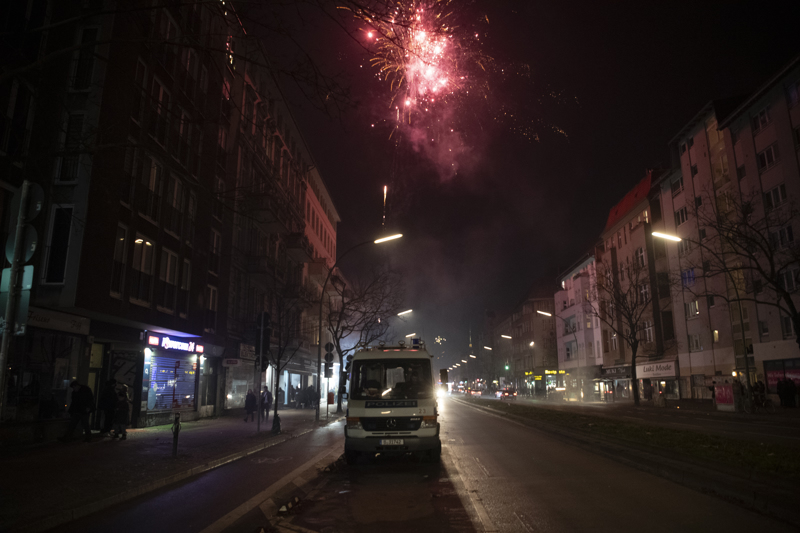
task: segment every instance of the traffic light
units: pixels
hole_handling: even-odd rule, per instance
[[[352,353],[346,357],[345,372],[345,373],[349,375],[353,358],[353,357]]]
[[[334,345],[329,341],[324,347],[326,351],[324,358],[325,358],[325,378],[331,378],[332,376],[333,353]]]
[[[507,363],[505,366],[505,370],[509,370],[509,366]]]

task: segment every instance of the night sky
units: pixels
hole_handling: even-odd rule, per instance
[[[406,236],[380,250],[359,249],[342,262],[343,271],[354,276],[384,255],[404,274],[407,286],[406,304],[415,310],[411,318],[397,326],[397,334],[423,333],[430,347],[438,334],[445,338],[446,365],[461,359],[465,355],[469,327],[479,328],[484,310],[509,311],[537,280],[554,280],[595,243],[611,207],[652,168],[670,166],[667,142],[710,100],[749,93],[800,52],[797,23],[800,19],[800,2],[688,1],[684,2],[611,2],[589,1],[557,2],[519,1],[471,3],[471,8],[487,14],[483,46],[499,63],[530,65],[535,92],[502,93],[502,97],[521,102],[554,91],[562,95],[557,101],[544,98],[535,118],[565,130],[566,137],[540,125],[538,143],[483,122],[471,134],[472,149],[456,176],[442,175],[430,159],[389,138],[381,122],[390,117],[384,102],[388,86],[375,81],[358,31],[350,35],[327,19],[307,14],[286,24],[323,69],[346,81],[358,106],[334,117],[320,112],[287,83],[287,95],[342,219],[338,235],[339,255],[355,244],[381,235],[383,185],[388,184],[387,227]]]

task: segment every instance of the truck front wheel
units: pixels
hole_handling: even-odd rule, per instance
[[[347,465],[353,465],[356,463],[359,453],[356,451],[345,449],[345,461]]]

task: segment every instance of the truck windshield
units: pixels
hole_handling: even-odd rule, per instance
[[[433,397],[430,361],[426,359],[382,359],[378,360],[360,360],[354,361],[351,379],[351,399],[420,399]]]

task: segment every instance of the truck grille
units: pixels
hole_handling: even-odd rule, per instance
[[[369,431],[411,431],[418,430],[421,424],[422,417],[378,417],[374,418],[360,418],[363,429]]]

